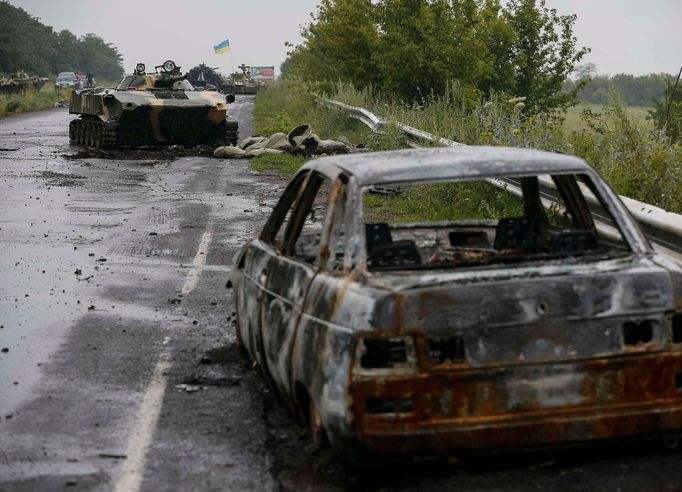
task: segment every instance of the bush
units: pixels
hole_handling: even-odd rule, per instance
[[[594,165],[618,193],[678,213],[682,213],[682,147],[678,144],[673,144],[669,136],[662,130],[649,128],[638,123],[628,116],[625,106],[615,97],[604,109],[604,113],[598,114],[588,110],[583,113],[583,118],[592,131],[577,132],[570,136],[570,140],[574,153],[584,158]]]

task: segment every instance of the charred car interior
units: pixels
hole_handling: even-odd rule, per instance
[[[518,149],[475,147],[463,149],[427,149],[322,158],[306,164],[292,180],[259,237],[245,245],[236,257],[233,272],[238,317],[237,340],[290,409],[310,424],[315,440],[327,440],[348,460],[357,461],[367,452],[386,454],[461,453],[472,450],[548,446],[646,434],[672,436],[682,429],[682,278],[680,268],[655,254],[620,201],[590,166],[575,157]],[[549,202],[544,195],[548,183],[560,199]]]

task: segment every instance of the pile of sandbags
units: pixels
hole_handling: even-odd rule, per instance
[[[248,158],[260,156],[266,154],[276,154],[286,152],[297,155],[313,156],[311,155],[349,153],[355,150],[352,144],[342,137],[338,140],[324,140],[312,132],[312,128],[308,123],[296,127],[286,134],[280,132],[267,137],[250,137],[241,141],[238,147],[228,146],[219,147],[214,152],[214,157],[225,158]]]

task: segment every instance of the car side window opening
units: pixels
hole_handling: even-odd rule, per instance
[[[284,235],[290,221],[297,202],[304,191],[310,174],[309,172],[302,172],[293,179],[274,208],[273,212],[263,229],[260,239],[274,247],[282,253],[284,245]]]
[[[304,190],[297,201],[285,231],[282,249],[283,254],[312,265],[319,264],[321,240],[330,205],[330,200],[334,192],[334,182],[322,175],[313,171]],[[330,255],[336,256],[338,245],[338,239],[330,248]],[[344,193],[343,189],[337,192]]]
[[[575,175],[536,175],[496,181],[497,186],[485,180],[466,180],[444,183],[414,184],[404,183],[389,189],[368,187],[364,194],[367,270],[392,270],[483,266],[488,264],[551,260],[566,258],[590,258],[607,254],[621,255],[628,250],[620,232],[613,227],[608,238],[595,224],[601,218],[593,214]]]

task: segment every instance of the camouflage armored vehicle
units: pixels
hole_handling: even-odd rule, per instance
[[[133,74],[124,77],[116,88],[97,88],[73,91],[69,111],[81,117],[70,122],[69,134],[71,143],[100,148],[177,145],[192,146],[201,144],[210,145],[238,144],[238,122],[227,114],[227,104],[234,101],[234,95],[225,96],[215,92],[195,90],[173,61],[169,60],[162,65],[155,67],[155,73],[146,73],[144,64],[138,64]]]
[[[241,71],[230,74],[223,82],[220,86],[220,90],[224,93],[251,95],[255,95],[261,89],[266,86],[260,81],[253,80],[250,67],[243,64],[238,67]]]
[[[25,71],[19,71],[14,73],[11,73],[9,77],[0,79],[0,93],[6,94],[9,93],[18,93],[29,89],[40,90],[44,84],[49,80],[43,77],[39,77],[34,75],[30,76]]]

